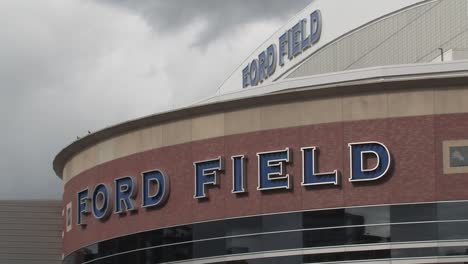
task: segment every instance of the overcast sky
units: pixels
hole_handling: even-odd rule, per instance
[[[0,80],[1,94],[0,101],[1,121],[0,166],[1,172],[0,199],[60,199],[62,192],[61,183],[52,170],[52,160],[61,149],[89,130],[94,131],[122,121],[171,109],[213,95],[223,80],[259,45],[291,17],[307,5],[310,0],[70,0],[0,0]]]

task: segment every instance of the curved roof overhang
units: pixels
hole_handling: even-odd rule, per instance
[[[91,146],[103,141],[129,132],[159,124],[206,114],[245,108],[279,102],[293,101],[307,97],[331,95],[336,95],[361,91],[376,91],[392,89],[419,88],[425,88],[443,86],[454,86],[468,83],[468,61],[457,61],[455,62],[401,65],[378,67],[326,74],[294,79],[285,80],[253,89],[247,89],[237,92],[213,97],[188,107],[152,115],[128,121],[105,128],[75,141],[60,151],[56,156],[53,162],[53,168],[56,174],[61,178],[65,165],[72,157]]]

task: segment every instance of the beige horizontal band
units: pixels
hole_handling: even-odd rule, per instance
[[[298,101],[286,102],[263,105],[246,109],[219,112],[152,126],[114,137],[110,138],[90,147],[74,156],[66,163],[63,173],[64,184],[83,171],[112,160],[152,149],[200,140],[257,131],[325,123],[398,117],[403,117],[468,112],[468,87],[455,88],[438,87],[434,88],[393,91],[368,92],[355,95],[329,96]]]

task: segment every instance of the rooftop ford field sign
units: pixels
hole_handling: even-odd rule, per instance
[[[320,10],[314,10],[308,19],[303,19],[298,22],[291,28],[281,35],[278,40],[278,45],[272,44],[265,50],[260,53],[257,58],[253,59],[242,71],[242,84],[243,88],[250,86],[255,86],[267,79],[275,73],[277,65],[284,66],[285,59],[293,60],[297,56],[310,47],[319,41],[321,35],[322,25],[322,19]]]
[[[96,219],[105,220],[112,214],[123,214],[143,208],[157,208],[163,206],[170,193],[170,178],[163,171],[156,169],[151,171],[141,172],[140,181],[135,177],[131,175],[115,179],[113,183],[100,183],[90,188],[86,188],[78,192],[76,198],[76,224],[81,225],[86,225],[86,216],[91,213]],[[373,141],[348,144],[349,150],[349,182],[375,181],[386,175],[391,165],[391,156],[387,147],[381,143]],[[262,192],[277,189],[291,189],[291,176],[288,172],[288,168],[292,160],[292,152],[294,152],[289,148],[272,151],[260,152],[256,154],[258,172],[255,176],[258,181],[257,190]],[[193,198],[198,199],[206,199],[208,195],[208,189],[221,183],[219,179],[225,174],[225,158],[220,156],[209,160],[197,161],[193,163]],[[340,174],[338,169],[331,171],[319,171],[318,147],[301,147],[302,167],[302,186],[331,185],[340,185]],[[236,155],[229,158],[232,165],[232,194],[246,193],[246,161],[248,157],[244,155]],[[141,202],[137,205],[137,196]]]

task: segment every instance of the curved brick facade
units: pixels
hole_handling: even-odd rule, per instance
[[[316,1],[300,12],[253,53],[218,90],[217,95],[189,107],[149,116],[115,125],[79,139],[62,150],[54,160],[54,170],[64,183],[63,208],[65,212],[63,246],[64,264],[89,264],[158,263],[185,264],[366,263],[396,264],[468,263],[468,63],[466,59],[468,0],[443,0],[431,1],[409,0],[383,2],[360,0],[346,8],[337,0]],[[159,206],[144,208],[143,204],[158,196],[149,197],[143,178],[149,175],[154,182],[162,182],[165,174],[168,198]],[[230,158],[245,156],[245,193],[233,193],[233,168],[240,169]],[[103,195],[108,191],[109,197],[130,208],[134,199],[136,209],[123,213],[114,213],[115,204],[110,205],[111,215],[99,210],[98,192]],[[320,172],[338,171],[338,185],[334,172],[327,185],[303,186],[303,173],[320,182],[313,170]],[[259,190],[271,184],[270,173],[290,178],[290,188]],[[349,179],[360,163],[361,176],[370,171],[367,177]],[[205,185],[203,181],[211,183],[206,186],[207,198],[195,189]],[[304,148],[315,149],[307,160]],[[355,145],[361,151],[349,154]],[[224,166],[216,180],[217,167],[222,167]]]
[[[468,174],[457,174],[443,175],[442,142],[449,140],[459,140],[467,137],[468,113],[456,114],[433,115],[340,122],[276,129],[219,137],[155,149],[135,154],[104,163],[81,173],[65,184],[64,203],[72,202],[72,208],[76,208],[76,193],[87,186],[94,186],[99,183],[113,184],[114,179],[124,176],[134,176],[138,181],[138,188],[142,187],[140,173],[157,168],[165,172],[171,181],[170,195],[165,205],[157,209],[149,209],[139,208],[136,212],[125,215],[112,214],[108,220],[100,221],[88,215],[86,228],[75,226],[64,236],[64,253],[68,254],[82,247],[104,240],[128,234],[165,227],[209,220],[272,213],[324,208],[346,207],[360,205],[392,204],[457,200],[468,200],[468,193],[464,186],[468,186]],[[393,160],[390,171],[385,177],[374,182],[364,183],[348,183],[349,171],[349,155],[348,142],[381,141],[389,148]],[[266,151],[283,149],[288,146],[293,152],[292,163],[286,167],[293,183],[292,190],[257,191],[258,174],[256,153]],[[321,171],[329,171],[337,169],[341,172],[341,186],[319,186],[306,188],[301,186],[301,162],[300,147],[317,146],[320,150],[319,162]],[[194,200],[194,171],[193,162],[219,157],[224,157],[226,161],[226,168],[220,179],[220,186],[208,189],[209,200],[203,201]],[[247,170],[247,193],[240,195],[232,194],[232,169],[229,157],[243,153],[248,157]],[[141,195],[137,195],[137,203],[141,205]]]

